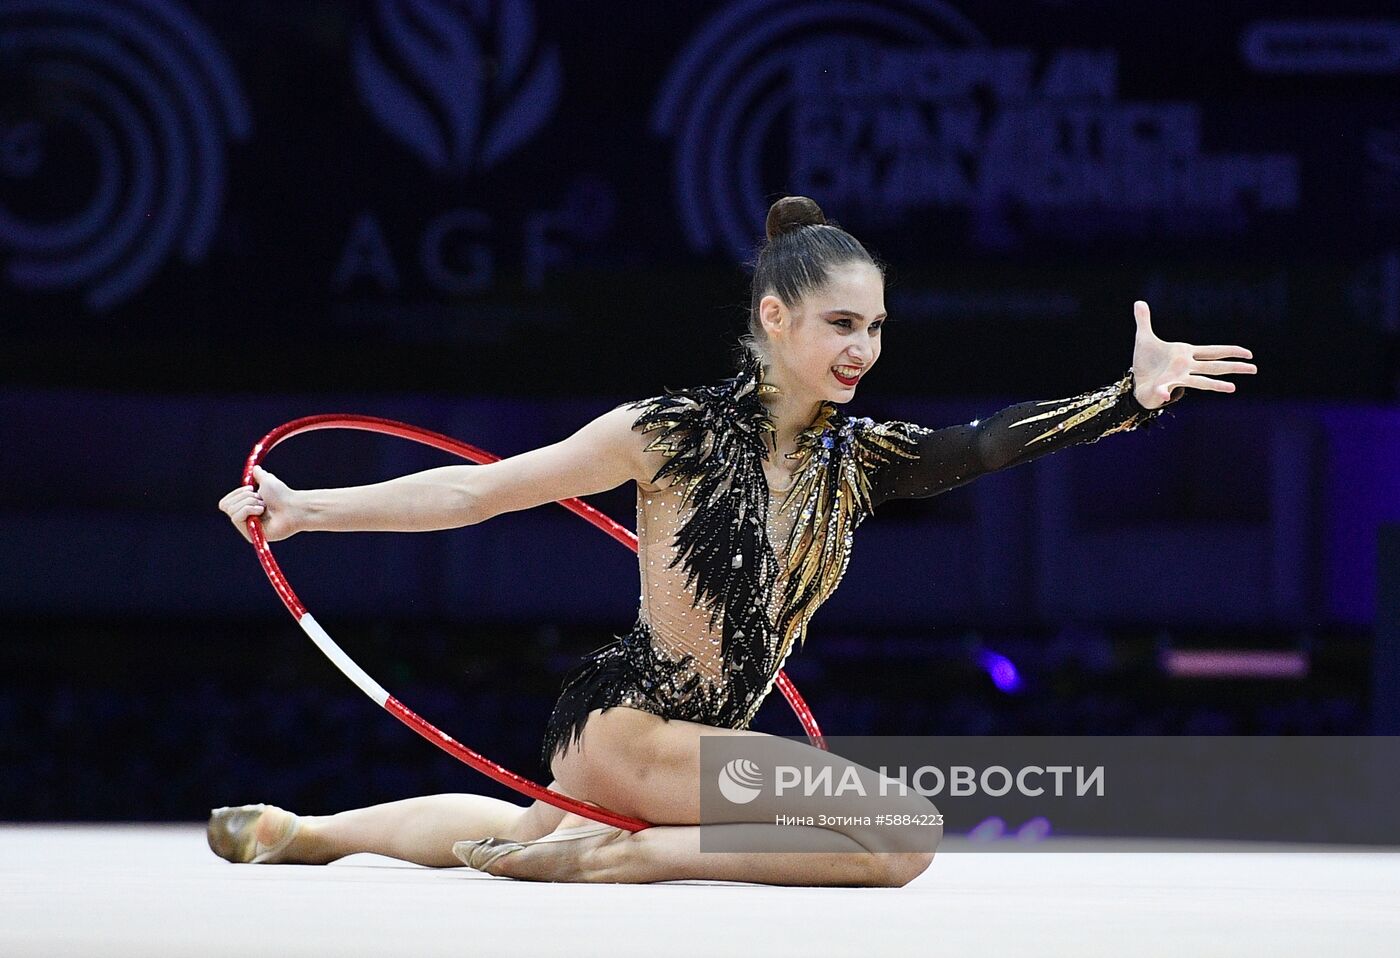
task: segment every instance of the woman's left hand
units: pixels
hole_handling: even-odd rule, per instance
[[[1201,346],[1163,341],[1152,331],[1148,303],[1138,300],[1133,306],[1137,325],[1132,366],[1134,374],[1136,399],[1146,409],[1155,409],[1179,398],[1187,387],[1229,393],[1236,391],[1233,383],[1208,377],[1235,374],[1255,374],[1258,368],[1250,363],[1221,361],[1234,357],[1252,360],[1252,353],[1244,347],[1231,345]]]

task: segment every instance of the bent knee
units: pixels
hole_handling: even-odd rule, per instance
[[[880,861],[876,869],[874,884],[883,887],[904,887],[924,873],[931,864],[935,856],[933,851],[922,852],[883,853],[872,856]]]
[[[913,850],[882,853],[873,857],[880,860],[881,866],[878,870],[878,884],[888,887],[903,887],[922,875],[931,866],[943,835],[943,825],[934,825],[924,828],[916,837],[916,841],[910,841]]]

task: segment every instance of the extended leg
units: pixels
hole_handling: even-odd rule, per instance
[[[497,835],[525,841],[552,832],[565,813],[540,801],[526,807],[479,795],[465,794],[441,794],[407,799],[325,816],[301,816],[297,835],[277,860],[282,863],[325,864],[355,853],[369,852],[432,867],[456,867],[461,864],[450,852],[454,841]],[[257,841],[266,846],[275,845],[292,825],[294,815],[279,808],[269,808],[256,822]]]

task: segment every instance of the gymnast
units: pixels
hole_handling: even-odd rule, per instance
[[[636,833],[595,823],[539,800],[526,807],[472,793],[424,796],[323,816],[300,816],[271,805],[214,809],[207,832],[212,850],[232,862],[322,864],[365,851],[437,868],[467,865],[493,875],[532,880],[629,883],[689,879],[794,885],[903,886],[929,867],[943,828],[933,824],[917,849],[860,824],[837,827],[775,824],[774,814],[804,815],[803,799],[736,805],[730,818],[700,824],[699,789],[701,735],[758,736],[748,726],[815,613],[843,578],[856,527],[886,499],[934,495],[1066,447],[1141,427],[1189,389],[1231,393],[1235,384],[1217,377],[1257,372],[1244,347],[1164,342],[1153,333],[1147,303],[1135,302],[1136,335],[1130,370],[1119,380],[1073,397],[1016,404],[982,420],[938,429],[841,413],[882,353],[884,266],[804,196],[774,202],[752,280],[749,320],[736,375],[712,385],[680,390],[616,407],[558,443],[485,465],[446,466],[363,487],[295,491],[263,468],[218,504],[247,539],[247,519],[256,515],[269,542],[307,531],[430,531],[471,525],[504,513],[635,483],[641,602],[632,630],[595,652],[568,674],[544,734],[543,758],[557,792],[655,824]],[[703,829],[743,829],[765,851],[700,851]],[[934,809],[925,797],[882,798],[887,812],[924,813]],[[806,744],[773,738],[799,761]]]

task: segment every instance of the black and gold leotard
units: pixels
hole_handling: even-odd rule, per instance
[[[641,588],[638,618],[631,631],[591,653],[568,676],[546,731],[544,765],[579,737],[591,710],[624,706],[719,727],[746,728],[794,647],[804,641],[807,622],[838,585],[848,563],[855,529],[883,500],[936,495],[979,477],[1075,444],[1140,427],[1163,410],[1147,410],[1134,399],[1132,373],[1103,388],[1066,399],[1015,404],[986,419],[940,429],[845,416],[828,402],[798,439],[796,478],[788,490],[770,489],[763,468],[774,430],[763,399],[776,388],[763,382],[758,361],[750,358],[738,375],[714,386],[680,390],[630,404],[640,412],[632,428],[651,438],[647,449],[664,453],[667,459],[650,484],[660,491],[637,490],[637,531]]]

